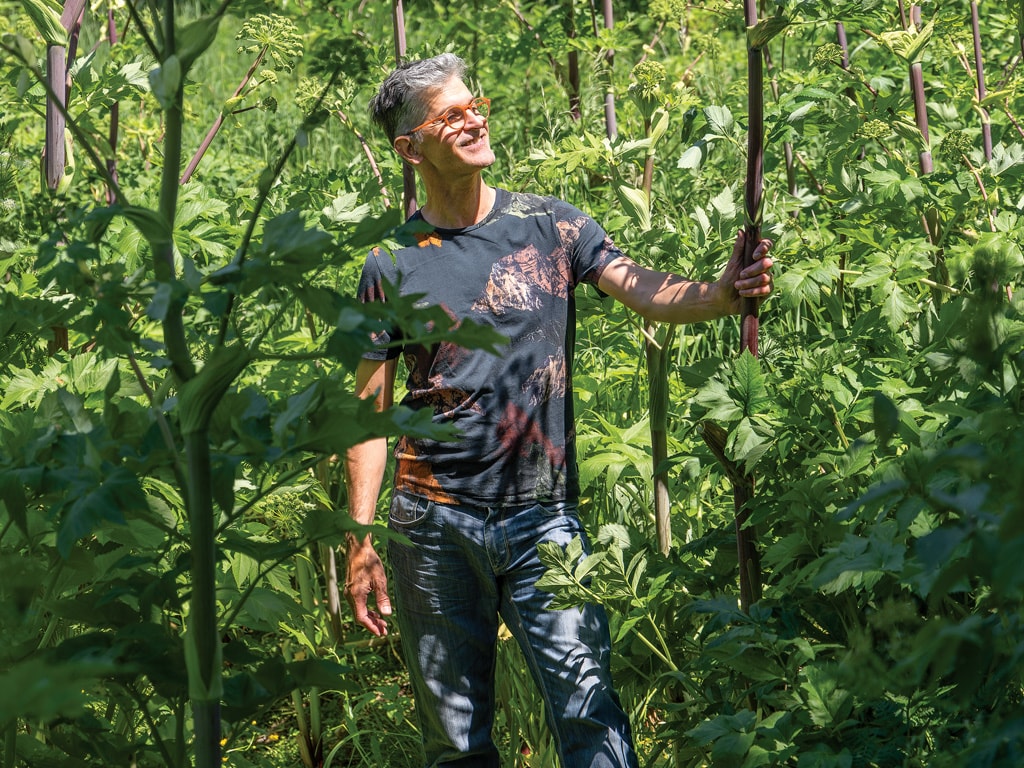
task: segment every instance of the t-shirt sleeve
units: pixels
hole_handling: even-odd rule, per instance
[[[597,288],[598,281],[607,265],[624,254],[611,240],[605,231],[594,219],[570,206],[571,214],[580,225],[571,229],[578,231],[570,249],[570,257],[574,276],[577,283],[588,283]],[[597,289],[600,296],[605,296],[604,292]]]
[[[385,273],[391,285],[396,283],[394,266],[389,257],[375,247],[367,256],[361,272],[357,296],[362,303],[383,302],[387,300],[384,287]],[[386,327],[373,333],[371,338],[375,347],[363,353],[363,359],[382,361],[397,358],[402,350],[397,346],[389,346],[400,337],[396,329]]]

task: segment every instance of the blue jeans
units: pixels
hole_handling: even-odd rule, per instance
[[[388,548],[398,624],[421,725],[428,767],[501,768],[491,732],[495,709],[494,678],[499,614],[518,642],[545,702],[548,722],[564,768],[635,768],[637,764],[628,721],[612,685],[609,668],[610,640],[606,614],[600,605],[556,611],[547,609],[552,597],[534,586],[545,570],[537,555],[537,544],[549,540],[566,546],[575,535],[586,539],[574,505],[545,506],[538,504],[503,509],[441,504],[407,494],[395,493],[388,526],[412,540],[412,547],[392,540]]]

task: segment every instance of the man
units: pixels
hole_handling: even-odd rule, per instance
[[[363,301],[385,300],[385,283],[444,307],[451,317],[489,323],[510,340],[499,355],[442,344],[430,348],[401,342],[398,330],[380,336],[381,347],[366,356],[356,371],[356,391],[384,408],[391,405],[398,354],[402,352],[408,371],[406,405],[434,410],[434,420],[456,426],[462,437],[452,442],[400,439],[395,448],[396,468],[389,524],[412,542],[388,544],[399,626],[418,711],[428,766],[499,766],[491,734],[494,705],[493,679],[499,615],[517,639],[543,696],[548,719],[564,768],[637,766],[629,725],[610,680],[608,619],[600,605],[562,611],[547,610],[551,596],[533,586],[544,571],[536,552],[542,540],[565,544],[584,533],[576,511],[579,489],[575,455],[571,377],[575,322],[574,288],[585,281],[651,320],[684,323],[738,313],[741,297],[763,298],[771,292],[769,242],[759,243],[752,266],[742,270],[742,234],[720,280],[708,284],[640,267],[620,252],[594,220],[562,201],[492,188],[481,175],[494,161],[488,130],[489,100],[473,96],[464,83],[465,65],[456,55],[447,54],[401,66],[384,81],[370,108],[400,156],[419,172],[427,200],[415,216],[434,228],[431,234],[391,256],[374,251],[365,263],[359,291]],[[377,636],[386,634],[391,608],[383,566],[368,537],[349,541],[346,593],[357,621]],[[372,524],[387,457],[386,439],[375,439],[351,449],[345,459],[352,517],[361,524]],[[368,594],[374,593],[376,610],[368,608]]]

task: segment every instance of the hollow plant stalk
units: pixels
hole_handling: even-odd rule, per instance
[[[926,98],[923,75],[923,67],[920,61],[910,63],[910,77],[914,106],[916,124],[923,137],[923,145],[919,153],[919,165],[922,175],[928,174],[933,171],[933,159],[930,151],[929,124],[927,113]],[[919,30],[921,22],[921,6],[913,5],[910,10],[911,23]]]
[[[393,0],[392,13],[393,38],[396,64],[401,64],[405,57],[407,48],[405,25],[405,16],[403,0]],[[413,215],[418,207],[416,182],[414,169],[407,163],[403,163],[402,169],[403,181],[403,201],[404,211],[407,218]]]
[[[119,135],[119,102],[115,101],[110,108],[110,124],[108,134],[108,142],[110,146],[110,156],[107,161],[108,176],[116,183],[118,178],[117,162],[116,158]],[[109,43],[112,47],[118,43],[118,34],[114,9],[110,6],[107,13],[107,30]],[[106,198],[108,205],[113,205],[115,198],[114,189],[108,185],[106,192]]]
[[[933,160],[930,148],[929,127],[923,71],[923,64],[919,61],[912,61],[909,66],[910,83],[913,99],[916,125],[922,136],[923,144],[919,154],[919,169],[922,176],[933,173]],[[948,276],[944,260],[944,253],[940,246],[942,236],[938,210],[934,205],[923,211],[922,220],[928,240],[935,248],[932,280],[942,285],[948,284]],[[921,7],[913,4],[910,8],[910,22],[917,30],[921,29]],[[941,303],[944,298],[942,291],[932,290],[932,298],[936,304]]]
[[[668,358],[674,336],[676,326],[671,324],[661,326],[649,321],[644,328],[644,347],[647,370],[649,396],[648,411],[651,442],[652,472],[655,529],[658,552],[667,555],[671,547],[671,512],[668,467],[668,415],[669,405]],[[651,203],[654,165],[654,152],[652,147],[646,154],[643,171],[642,188],[649,207]],[[644,137],[650,140],[652,133],[652,119],[649,115],[644,118]]]
[[[202,159],[216,137],[226,117],[223,109],[217,116],[197,150],[193,155],[181,177],[180,183],[185,184],[190,180]],[[241,95],[262,63],[270,46],[265,44],[258,52],[254,60],[232,95],[232,101]]]
[[[604,60],[607,79],[604,102],[606,134],[610,142],[617,138],[617,124],[614,91],[612,85],[612,73],[615,51],[610,48],[605,53]],[[611,31],[614,27],[613,0],[603,0],[602,5],[604,28]]]
[[[212,468],[209,435],[211,413],[183,433],[187,469],[186,506],[188,518],[191,556],[190,571],[191,591],[186,639],[186,665],[189,669],[189,685],[193,721],[195,768],[218,768],[221,764],[221,718],[220,714],[221,654],[216,608],[216,560]],[[162,171],[158,213],[163,225],[160,235],[151,237],[154,273],[159,282],[173,284],[176,280],[173,234],[180,185],[178,177],[182,156],[183,96],[185,77],[180,77],[164,110],[164,165]],[[177,380],[183,385],[195,377],[195,364],[186,340],[183,315],[184,297],[172,300],[162,322],[165,347]],[[171,0],[163,4],[163,67],[175,54],[175,3]]]
[[[845,284],[847,265],[847,248],[843,247],[840,252],[839,261],[839,272],[836,289],[839,300],[840,306],[845,306],[844,298],[845,294]],[[835,23],[837,42],[842,53],[841,66],[843,70],[849,70],[849,57],[848,42],[844,23],[840,21]],[[852,103],[857,104],[856,93],[853,87],[849,86],[845,90],[845,94]],[[839,242],[845,246],[847,235],[842,232],[839,237]]]
[[[302,693],[296,688],[292,693],[292,699],[296,712],[298,730],[299,750],[304,764],[309,768],[318,768],[323,762],[322,718],[320,689],[312,686],[308,692],[309,712],[308,720],[304,715]],[[316,645],[316,629],[313,617],[316,610],[316,600],[314,594],[314,553],[317,545],[311,545],[308,552],[296,557],[296,571],[301,603],[305,611],[303,626],[307,642],[311,647]],[[285,645],[285,655],[287,662],[293,660],[289,644]]]
[[[51,190],[56,190],[63,177],[66,159],[65,148],[65,121],[63,111],[60,107],[65,105],[64,101],[59,106],[52,96],[46,102],[44,165],[46,186]],[[63,100],[67,97],[64,84],[66,65],[66,48],[61,45],[48,45],[46,54],[47,60],[46,70],[51,92]]]
[[[983,103],[987,95],[985,80],[980,30],[978,2],[971,2],[971,16],[977,90],[979,109],[982,119],[982,130],[984,154],[987,162],[992,160],[992,135],[989,114]]]
[[[579,55],[575,48],[570,48],[567,57],[567,83],[569,95],[569,112],[573,122],[578,122],[582,119]],[[567,38],[572,39],[577,36],[575,17],[574,0],[566,0],[566,15],[564,19],[565,30]]]
[[[764,96],[763,50],[748,43],[748,122],[747,165],[744,191],[745,209],[745,263],[749,265],[753,260],[753,251],[760,239],[763,182]],[[752,473],[744,473],[741,483],[734,481],[735,532],[739,566],[740,606],[745,612],[759,598],[761,590],[759,557],[756,546],[756,532],[746,524],[750,515],[749,504],[754,492],[755,479]],[[757,300],[745,297],[741,307],[741,349],[756,357],[758,352],[759,317]],[[746,27],[753,28],[759,20],[756,0],[744,0]]]

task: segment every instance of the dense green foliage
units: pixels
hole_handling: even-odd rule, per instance
[[[431,428],[402,409],[377,417],[350,396],[352,369],[376,322],[393,319],[425,340],[456,331],[464,344],[493,345],[490,335],[400,302],[368,309],[350,298],[365,249],[401,240],[401,165],[366,119],[366,101],[393,62],[391,6],[370,2],[186,4],[89,4],[71,67],[66,176],[54,191],[39,176],[46,104],[43,2],[2,0],[0,27],[0,625],[0,710],[6,766],[363,765],[415,766],[416,729],[393,643],[367,643],[335,609],[332,548],[345,535],[344,492],[334,456],[365,436]],[[739,356],[735,319],[667,331],[669,460],[673,540],[667,557],[655,545],[648,418],[642,323],[608,301],[582,291],[575,378],[584,511],[596,552],[546,550],[546,585],[561,605],[597,598],[612,612],[616,673],[645,764],[671,766],[1016,766],[1024,764],[1024,434],[1022,421],[1024,184],[1023,3],[979,5],[988,96],[978,99],[968,2],[922,4],[922,26],[905,29],[897,3],[800,1],[770,4],[763,231],[775,241],[777,295],[762,309],[761,357]],[[594,215],[635,260],[685,274],[712,278],[744,221],[746,45],[742,3],[622,2],[608,30],[593,3],[478,0],[405,6],[410,54],[456,50],[472,64],[473,87],[492,99],[493,184],[558,195]],[[508,765],[554,765],[539,703],[509,642],[501,644],[499,737]],[[703,438],[714,426],[726,429],[725,458],[756,477],[750,520],[758,540],[763,599],[739,611],[731,479]],[[923,68],[929,142],[915,120],[909,68]],[[606,136],[604,95],[616,96],[617,135]],[[835,32],[840,22],[849,36],[848,67]]]

